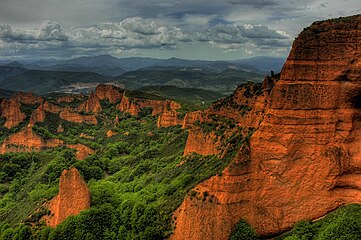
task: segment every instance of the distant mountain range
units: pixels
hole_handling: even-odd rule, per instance
[[[272,70],[276,72],[280,71],[285,59],[269,57],[260,57],[231,61],[218,61],[190,60],[174,58],[167,59],[145,58],[141,57],[119,58],[108,55],[102,55],[91,57],[82,57],[66,60],[52,60],[22,61],[12,62],[0,60],[0,88],[15,91],[31,91],[37,94],[47,94],[51,92],[56,92],[60,89],[67,91],[67,87],[71,85],[72,87],[78,83],[97,83],[116,82],[123,85],[127,88],[134,90],[142,87],[160,85],[170,85],[183,88],[197,88],[214,91],[224,94],[232,92],[239,84],[248,81],[261,81],[265,75]]]
[[[66,60],[47,60],[25,61],[19,61],[19,64],[24,65],[27,69],[47,70],[76,71],[82,71],[89,70],[103,75],[116,76],[128,71],[134,71],[139,69],[157,67],[167,67],[171,66],[176,67],[193,67],[214,72],[219,72],[229,68],[247,69],[249,70],[263,72],[268,72],[272,70],[276,72],[280,71],[285,60],[284,58],[264,57],[257,57],[238,60],[226,61],[191,60],[175,58],[163,59],[139,57],[118,58],[108,55],[100,55],[98,56],[82,57]],[[0,64],[4,65],[6,62],[0,60]]]

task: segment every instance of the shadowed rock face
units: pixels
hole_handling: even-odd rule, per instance
[[[60,178],[59,189],[59,194],[50,201],[49,208],[51,215],[45,218],[46,222],[48,226],[54,227],[59,224],[63,221],[70,216],[79,214],[83,210],[90,208],[90,194],[89,189],[76,168],[71,168],[71,169],[63,171]]]
[[[205,191],[213,201],[203,201],[196,197],[187,197],[179,209],[175,212],[176,226],[172,239],[228,239],[232,228],[241,218],[247,221],[262,235],[277,234],[290,228],[294,223],[303,219],[315,219],[324,215],[343,204],[354,203],[361,203],[361,51],[361,15],[352,17],[315,23],[303,31],[295,41],[288,59],[283,68],[280,81],[276,83],[269,98],[269,103],[262,123],[251,139],[249,149],[246,145],[241,149],[237,157],[220,176],[215,176],[197,186],[194,190],[202,197]]]

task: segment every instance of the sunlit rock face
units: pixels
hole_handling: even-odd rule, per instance
[[[83,210],[90,208],[90,192],[86,184],[77,169],[73,167],[73,168],[63,171],[60,178],[59,189],[59,194],[52,199],[49,204],[50,215],[44,218],[48,226],[55,227],[67,218],[67,217],[79,214]]]
[[[241,149],[237,157],[220,176],[215,176],[197,186],[194,190],[197,194],[187,197],[174,216],[176,226],[172,239],[228,239],[232,228],[240,219],[244,219],[252,225],[260,235],[277,234],[288,229],[298,221],[305,219],[316,219],[344,204],[361,202],[361,48],[361,16],[351,17],[314,23],[303,31],[295,41],[289,56],[283,68],[280,81],[273,87],[263,121],[251,139],[249,149],[246,145]],[[202,197],[206,191],[206,200]]]

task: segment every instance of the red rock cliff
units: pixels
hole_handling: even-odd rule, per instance
[[[59,194],[50,201],[49,208],[51,215],[45,219],[48,226],[54,227],[59,224],[63,221],[70,216],[79,214],[83,210],[90,208],[90,193],[88,188],[77,169],[73,167],[73,168],[63,171],[60,178],[59,189]]]
[[[189,129],[189,133],[184,151],[184,155],[187,155],[191,153],[197,153],[203,155],[217,155],[222,156],[227,150],[227,144],[225,144],[224,138],[227,138],[237,131],[237,127],[245,130],[242,132],[247,132],[247,129],[257,128],[262,121],[268,98],[268,91],[262,89],[262,84],[248,83],[239,86],[231,96],[220,100],[215,103],[208,109],[204,111],[197,111],[186,114],[186,115],[183,121],[183,129]]]
[[[34,126],[36,122],[44,122],[46,115],[45,110],[42,102],[39,107],[33,111],[30,117],[30,121],[29,124],[30,126]]]
[[[76,112],[70,111],[61,111],[59,115],[60,118],[67,121],[77,123],[84,123],[96,125],[97,124],[97,120],[95,116],[93,115],[83,115]]]
[[[9,137],[5,139],[1,146],[0,150],[0,154],[12,152],[22,152],[39,151],[44,148],[55,147],[63,145],[63,141],[58,139],[53,139],[45,140],[33,132],[32,127],[27,127],[22,130],[9,136]]]
[[[163,111],[168,110],[176,110],[182,107],[181,106],[180,104],[174,101],[166,100],[154,100],[138,98],[129,98],[124,95],[122,99],[122,100],[118,106],[119,111],[130,113],[132,115],[137,116],[142,109],[147,108],[151,108],[152,110],[152,116],[158,115],[162,113]]]
[[[12,98],[14,98],[20,102],[24,104],[31,105],[39,104],[43,102],[44,100],[43,98],[39,96],[35,96],[34,94],[30,92],[30,93],[19,92]]]
[[[88,113],[98,113],[102,111],[102,108],[99,99],[97,95],[93,93],[91,93],[86,101],[80,105],[77,109],[79,111],[84,111]]]
[[[183,120],[178,117],[178,112],[175,110],[169,110],[165,109],[158,117],[157,124],[158,127],[167,127],[179,125],[182,125],[183,121]]]
[[[203,201],[195,197],[187,197],[175,214],[176,226],[172,239],[228,239],[232,228],[240,219],[245,219],[262,235],[276,234],[288,229],[295,223],[303,219],[316,219],[344,204],[351,203],[361,203],[361,152],[359,147],[361,142],[361,15],[352,17],[315,23],[301,33],[294,43],[291,52],[283,69],[280,81],[276,83],[271,93],[270,100],[264,119],[258,130],[252,136],[249,149],[243,148],[235,161],[224,171],[222,176],[215,176],[194,188],[200,197],[205,191],[213,201]]]
[[[2,114],[1,116],[6,118],[6,121],[4,125],[6,128],[10,129],[17,126],[26,118],[25,114],[21,112],[20,107],[21,105],[18,100],[11,98],[13,99],[5,99],[1,102],[1,106]]]
[[[95,93],[100,100],[107,100],[111,103],[115,103],[122,99],[124,90],[119,88],[112,85],[105,84],[101,84],[96,87],[96,91]]]

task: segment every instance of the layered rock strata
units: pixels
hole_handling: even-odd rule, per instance
[[[353,203],[361,203],[361,153],[360,149],[361,135],[361,15],[315,23],[301,33],[295,41],[286,63],[283,68],[280,79],[273,87],[263,121],[258,130],[252,136],[249,149],[244,147],[233,163],[223,172],[222,176],[215,176],[197,186],[194,190],[197,196],[203,196],[207,192],[207,200],[203,201],[201,197],[186,197],[182,205],[175,213],[176,225],[172,239],[228,239],[232,228],[240,219],[244,219],[254,227],[258,233],[264,236],[277,234],[288,229],[298,221],[305,219],[316,219],[344,204]]]

